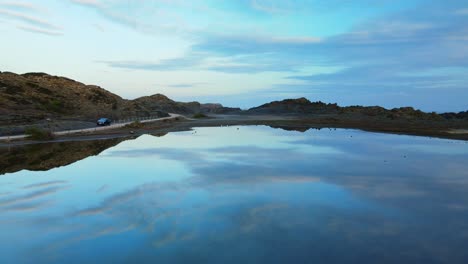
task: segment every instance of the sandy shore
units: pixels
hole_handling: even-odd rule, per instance
[[[468,129],[456,129],[452,130],[447,131],[452,134],[468,134]]]

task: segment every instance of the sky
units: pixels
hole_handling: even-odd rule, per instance
[[[18,73],[41,72],[68,77],[87,84],[95,84],[128,99],[159,93],[181,101],[219,102],[225,105],[247,108],[275,100],[300,97],[343,105],[380,105],[388,108],[410,106],[427,111],[468,111],[468,0],[235,0],[26,0],[16,1],[0,0],[0,70]]]

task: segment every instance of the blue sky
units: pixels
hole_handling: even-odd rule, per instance
[[[36,71],[69,77],[88,84],[97,84],[128,99],[160,92],[172,98],[185,101],[218,102],[231,106],[249,107],[277,99],[301,97],[346,105],[382,105],[389,108],[409,105],[428,111],[459,111],[468,109],[468,1],[462,0],[352,0],[204,0],[183,1],[179,0],[29,0],[16,1],[0,0],[0,17],[1,51],[0,70],[20,73]]]

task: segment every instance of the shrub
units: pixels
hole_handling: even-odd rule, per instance
[[[29,136],[27,137],[34,140],[49,140],[54,138],[54,136],[52,132],[48,130],[46,130],[42,128],[34,127],[30,127],[25,130],[25,134]]]
[[[144,124],[139,121],[135,121],[131,123],[126,125],[125,127],[128,128],[136,129],[144,127]]]
[[[46,103],[45,107],[47,110],[59,113],[63,112],[64,108],[64,105],[62,101],[55,99]]]
[[[207,116],[205,114],[201,113],[196,113],[198,114],[194,114],[193,117],[194,118],[200,119],[201,118],[207,118]]]

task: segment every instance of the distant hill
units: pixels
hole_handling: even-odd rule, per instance
[[[217,104],[201,104],[197,102],[186,103],[176,102],[161,94],[143,97],[133,100],[127,100],[98,86],[85,84],[63,77],[54,76],[44,73],[35,73],[17,74],[9,72],[0,72],[0,125],[23,124],[34,122],[48,118],[61,119],[92,120],[104,116],[115,119],[119,118],[153,116],[166,116],[168,112],[183,114],[192,114],[200,112],[209,113],[222,113],[240,111],[240,109],[226,108]]]
[[[288,99],[280,101],[274,101],[245,111],[246,114],[259,115],[271,114],[278,115],[299,115],[303,116],[312,115],[325,115],[332,116],[336,118],[358,119],[357,118],[375,119],[398,120],[439,121],[455,119],[468,119],[468,112],[438,114],[434,113],[428,113],[409,107],[405,107],[390,109],[386,109],[379,106],[355,106],[341,107],[336,104],[329,104],[318,101],[319,102],[312,102],[305,98],[299,98],[297,99]]]
[[[253,114],[278,114],[283,115],[290,114],[302,114],[300,115],[309,114],[337,113],[338,113],[340,109],[336,104],[328,104],[321,102],[311,102],[307,99],[302,97],[297,99],[287,99],[280,101],[275,101],[268,103],[262,105],[257,107],[252,108],[246,111],[246,113]]]
[[[198,102],[176,102],[161,94],[154,94],[156,95],[141,97],[136,99],[130,102],[134,107],[138,107],[145,110],[150,112],[155,111],[163,111],[173,113],[183,114],[188,115],[196,113],[209,113],[218,114],[237,113],[242,110],[239,108],[233,108],[225,107],[220,104],[202,104]]]
[[[465,112],[453,113],[446,113],[440,114],[447,119],[463,119],[468,120],[468,111],[463,111]]]

